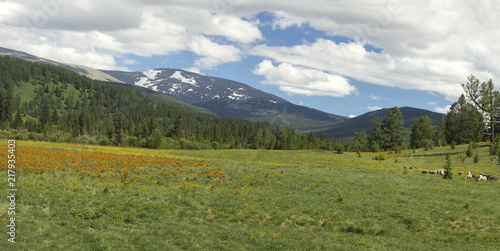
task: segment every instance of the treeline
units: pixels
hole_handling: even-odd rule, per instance
[[[352,141],[348,143],[320,135],[295,133],[291,128],[282,127],[264,122],[251,122],[243,119],[223,117],[176,102],[171,102],[167,96],[159,94],[145,94],[124,87],[102,83],[61,67],[30,62],[8,57],[0,57],[0,128],[2,137],[48,141],[154,148],[187,149],[273,149],[282,150],[321,149],[341,153],[345,151],[375,152],[388,150],[399,152],[408,147],[405,143],[406,136],[410,134],[410,148],[431,148],[435,146],[461,144],[489,139],[494,143],[494,130],[499,111],[500,96],[491,81],[481,84],[471,75],[464,89],[470,102],[463,95],[451,107],[446,116],[436,128],[431,121],[427,116],[420,117],[411,128],[411,132],[405,131],[403,117],[398,107],[393,107],[384,118],[375,118],[370,121],[375,127],[368,135],[366,131],[357,132]]]
[[[370,121],[375,127],[368,136],[365,131],[358,132],[349,146],[349,150],[356,151],[370,151],[391,150],[398,152],[405,148],[405,135],[410,134],[410,149],[421,148],[431,149],[435,146],[440,146],[449,145],[453,147],[457,144],[462,144],[475,143],[481,141],[490,141],[491,145],[490,149],[492,154],[500,154],[500,142],[495,140],[495,129],[500,118],[500,92],[495,90],[491,80],[481,83],[472,75],[468,77],[468,82],[462,86],[469,100],[469,103],[464,95],[461,95],[457,102],[453,103],[447,113],[438,126],[434,127],[430,118],[426,116],[419,117],[411,127],[411,132],[406,132],[403,127],[404,121],[400,111],[398,107],[394,107],[390,111],[383,119],[379,118],[375,118]]]
[[[199,112],[194,109],[185,109],[169,104],[158,97],[152,98],[133,90],[123,87],[101,83],[61,67],[30,62],[8,57],[0,57],[0,125],[3,136],[24,139],[64,142],[74,142],[92,144],[155,148],[207,149],[236,148],[293,150],[298,149],[318,149],[344,151],[348,145],[330,138],[317,137],[313,135],[297,134],[291,129],[270,124],[266,122],[252,122],[241,119],[224,117],[204,112]]]

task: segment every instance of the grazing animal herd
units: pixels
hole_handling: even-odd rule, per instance
[[[492,175],[485,175],[485,174],[481,172],[477,180],[478,181],[495,180],[497,180],[500,179]],[[444,170],[442,169],[438,169],[434,170],[424,170],[420,173],[425,174],[439,174],[444,175]],[[474,179],[476,178],[474,174],[471,174],[471,172],[467,172],[469,173],[465,176],[466,181],[468,179]],[[465,173],[463,171],[459,171],[458,175],[461,175]],[[408,168],[409,169],[416,169],[415,165],[411,167]],[[405,166],[404,169],[408,169]]]

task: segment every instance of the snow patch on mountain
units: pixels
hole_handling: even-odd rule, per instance
[[[142,74],[146,77],[142,77],[133,84],[140,86],[147,87],[151,86],[155,84],[156,76],[157,75],[163,71],[159,70],[153,70],[155,69],[151,70],[143,71]],[[153,89],[156,91],[158,90]]]
[[[241,100],[245,98],[246,96],[242,94],[240,94],[235,91],[230,95],[228,97],[229,99],[234,100]]]
[[[199,87],[199,86],[194,78],[195,77],[188,78],[184,77],[181,73],[180,71],[176,71],[170,78],[176,79],[182,81],[180,82],[190,84],[194,86]]]
[[[155,80],[156,79],[156,75],[163,72],[161,71],[163,70],[158,70],[152,69],[154,70],[149,70],[141,72],[145,75],[145,76],[152,80]]]

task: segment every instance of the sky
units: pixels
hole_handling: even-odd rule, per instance
[[[496,27],[500,22],[500,5],[493,1],[437,1],[359,0],[332,1],[320,0],[175,0],[170,1],[152,0],[43,0],[0,0],[0,46],[21,51],[52,60],[107,70],[140,71],[157,68],[173,68],[191,71],[206,75],[231,79],[273,94],[296,104],[303,105],[337,115],[354,117],[376,109],[409,106],[444,113],[463,92],[461,86],[472,73],[481,81],[496,81],[500,75],[500,30]]]

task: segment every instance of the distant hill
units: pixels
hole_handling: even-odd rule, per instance
[[[8,56],[21,59],[28,61],[59,66],[73,71],[82,75],[85,75],[91,78],[99,81],[110,82],[116,82],[123,83],[123,82],[106,74],[103,72],[89,67],[58,62],[46,59],[31,55],[27,53],[10,49],[0,47],[0,55],[4,56]]]
[[[355,133],[365,130],[368,135],[374,127],[370,121],[371,120],[376,117],[382,118],[387,115],[391,108],[387,108],[369,112],[341,123],[332,127],[325,128],[321,129],[324,130],[324,136],[332,136],[337,139],[350,139],[354,137]],[[419,117],[426,115],[430,118],[434,126],[437,126],[440,122],[445,116],[445,114],[438,113],[422,109],[419,109],[411,107],[400,107],[401,112],[404,120],[404,126],[408,131],[411,127]],[[322,130],[317,130],[316,133],[317,135]]]

